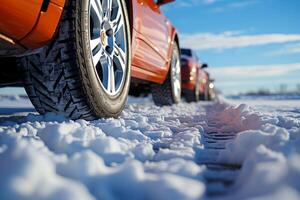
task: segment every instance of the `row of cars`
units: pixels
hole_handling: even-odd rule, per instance
[[[201,63],[198,58],[197,54],[194,50],[187,48],[180,48],[181,56],[180,54],[181,74],[181,97],[185,98],[186,102],[209,101],[214,100],[216,97],[215,87],[214,84],[214,80],[210,78],[210,74],[206,70],[209,66],[205,63]],[[136,97],[147,96],[151,93],[151,85],[148,83],[143,84],[141,83],[134,84],[134,82],[131,86],[130,92],[129,94]]]
[[[216,96],[214,85],[214,80],[210,78],[209,73],[205,70],[209,66],[205,63],[201,64],[195,51],[191,49],[181,48],[181,59],[182,89],[182,93],[186,100],[189,102],[202,100],[207,101],[214,100]]]
[[[117,117],[122,111],[125,105],[131,84],[132,86],[147,85],[152,94],[155,104],[162,106],[174,104],[180,102],[183,91],[188,101],[209,98],[209,75],[202,69],[206,66],[190,66],[189,54],[186,58],[181,58],[179,54],[185,55],[185,50],[180,50],[180,43],[178,34],[175,28],[159,9],[164,5],[175,0],[28,0],[24,1],[14,0],[2,0],[0,7],[0,82],[1,86],[14,85],[23,85],[32,103],[38,112],[42,114],[53,112],[64,114],[67,118],[76,119],[81,118],[89,120],[101,117]],[[181,67],[181,62],[187,62],[183,65],[188,67]],[[194,77],[195,72],[200,79]]]

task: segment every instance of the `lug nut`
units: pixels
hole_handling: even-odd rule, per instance
[[[108,29],[106,32],[107,36],[112,36],[113,34],[113,30],[112,29]]]

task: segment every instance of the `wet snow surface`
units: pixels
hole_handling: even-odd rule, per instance
[[[119,119],[105,119],[89,122],[83,120],[71,121],[53,114],[42,116],[36,114],[28,100],[16,98],[0,99],[0,199],[66,199],[106,199],[110,200],[125,199],[135,200],[188,199],[300,199],[300,101],[294,100],[285,101],[229,100],[221,100],[217,103],[182,103],[176,106],[159,108],[153,105],[150,99],[139,99],[131,98],[127,107]]]

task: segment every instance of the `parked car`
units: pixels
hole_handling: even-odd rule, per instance
[[[162,13],[159,7],[175,0],[28,0],[24,1],[16,0],[2,0],[0,8],[0,43],[1,85],[10,85],[23,84],[30,99],[38,112],[42,114],[49,112],[61,113],[72,119],[84,118],[89,120],[101,117],[115,117],[120,114],[125,105],[132,75],[134,83],[150,84],[154,102],[158,105],[170,105],[179,102],[181,97],[181,87],[179,42],[176,30]],[[17,62],[20,67],[21,71],[15,68]],[[19,80],[23,77],[23,83]]]
[[[182,91],[183,95],[188,102],[190,102],[202,100],[209,100],[209,85],[210,83],[209,74],[204,70],[209,66],[205,63],[201,65],[197,56],[196,52],[191,49],[183,48],[181,50],[181,64],[182,86]]]

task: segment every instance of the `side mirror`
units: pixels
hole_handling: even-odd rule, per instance
[[[157,0],[156,3],[158,6],[161,6],[168,3],[174,2],[176,0]]]
[[[203,65],[202,63],[201,69],[208,68],[208,66],[205,62]]]

